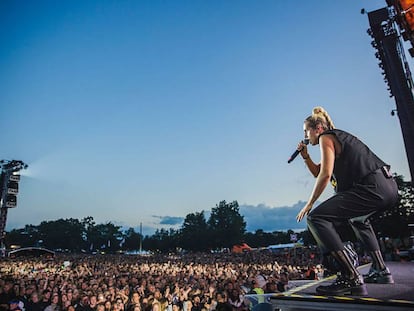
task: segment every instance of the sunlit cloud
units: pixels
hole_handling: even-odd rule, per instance
[[[296,215],[305,204],[305,202],[300,201],[292,206],[272,207],[261,204],[255,206],[253,205],[240,205],[240,214],[243,215],[246,222],[246,228],[248,232],[253,232],[259,229],[267,232],[280,231],[285,231],[289,229],[296,231],[306,229],[306,222],[297,223],[296,219]]]
[[[173,225],[173,226],[182,224],[184,220],[184,218],[183,217],[165,216],[157,216],[153,215],[154,218],[156,218],[160,219],[159,224],[162,225]]]

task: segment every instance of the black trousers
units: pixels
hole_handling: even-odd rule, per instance
[[[380,249],[378,242],[372,227],[368,219],[375,212],[382,211],[395,206],[398,201],[398,190],[396,182],[393,178],[386,177],[382,170],[380,168],[366,177],[347,191],[339,192],[313,209],[307,217],[308,227],[315,239],[322,252],[325,253],[344,249],[343,242],[336,229],[340,224],[349,223],[352,227],[357,237],[364,245],[367,251],[375,251]]]

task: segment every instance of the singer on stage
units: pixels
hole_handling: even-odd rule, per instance
[[[308,227],[314,237],[324,256],[332,256],[340,267],[340,273],[331,285],[317,287],[316,291],[320,294],[329,295],[367,295],[365,283],[393,283],[392,275],[386,266],[382,257],[377,239],[368,219],[374,212],[382,211],[396,205],[398,200],[398,191],[396,183],[389,171],[390,167],[372,152],[366,145],[353,135],[342,130],[336,129],[328,113],[321,107],[315,107],[311,115],[304,120],[304,134],[311,146],[320,145],[321,163],[317,164],[313,162],[308,153],[306,145],[303,141],[299,143],[298,149],[308,168],[316,180],[308,202],[296,217],[299,223],[306,215]],[[372,259],[372,265],[368,274],[362,277],[356,268],[336,229],[340,223],[350,223],[358,239],[362,242]],[[314,204],[331,181],[335,186],[335,195],[314,208]]]

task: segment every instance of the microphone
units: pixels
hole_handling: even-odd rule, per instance
[[[291,156],[288,161],[288,163],[290,163],[297,157],[301,150],[295,150],[295,151]],[[309,139],[305,139],[301,141],[303,142],[302,143],[306,145],[310,144],[309,143]]]

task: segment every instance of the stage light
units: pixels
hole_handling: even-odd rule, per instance
[[[29,166],[20,160],[0,160],[1,174],[1,208],[13,208],[17,206],[17,195],[19,191],[19,187],[20,175],[18,172],[28,167]]]
[[[17,196],[13,194],[7,194],[6,197],[5,201],[3,205],[3,207],[8,208],[15,208],[17,205]]]

